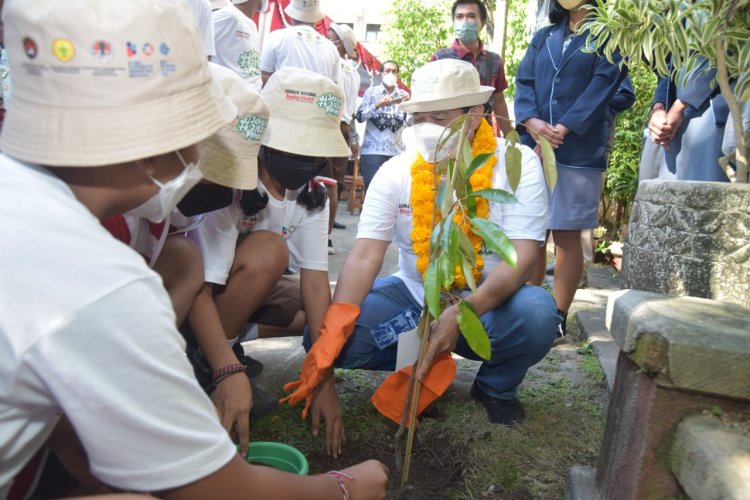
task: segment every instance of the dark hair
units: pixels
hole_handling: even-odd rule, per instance
[[[398,72],[400,72],[400,67],[398,63],[392,60],[388,60],[384,62],[383,62],[381,66],[381,70],[384,69],[386,64],[392,64],[396,66]]]
[[[451,19],[454,19],[456,10],[459,5],[464,5],[473,4],[479,6],[480,16],[481,20],[484,25],[487,21],[488,13],[487,9],[484,3],[480,0],[456,0],[452,6],[451,15]]]
[[[269,199],[268,194],[258,189],[252,190],[243,190],[239,203],[245,216],[252,216],[256,215],[267,206]]]
[[[549,4],[548,17],[550,24],[557,24],[569,16],[568,11],[561,6],[557,0],[551,0]],[[594,5],[596,4],[596,0],[588,0],[583,3]]]
[[[328,197],[326,188],[321,184],[314,182],[307,182],[304,190],[299,193],[296,202],[307,210],[307,211],[312,213],[321,211],[325,207],[325,203]],[[312,183],[312,191],[310,189]]]

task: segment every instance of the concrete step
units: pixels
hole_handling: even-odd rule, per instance
[[[616,363],[619,352],[619,348],[610,334],[605,324],[606,313],[604,309],[595,309],[591,310],[583,310],[575,313],[575,319],[580,333],[581,339],[590,343],[599,360],[599,362],[604,372],[607,383],[607,387],[610,395],[613,389],[616,369]]]
[[[750,499],[750,440],[748,422],[734,422],[710,415],[700,414],[686,417],[678,426],[671,452],[671,469],[687,495],[694,499],[704,499],[745,500]]]

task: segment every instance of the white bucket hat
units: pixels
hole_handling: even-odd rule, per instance
[[[349,156],[351,152],[340,131],[340,120],[343,112],[344,98],[340,89],[333,81],[317,73],[299,68],[285,67],[273,73],[261,91],[261,95],[273,111],[262,144],[271,148],[299,155],[321,157],[340,157]]]
[[[284,11],[288,15],[293,19],[307,23],[315,23],[323,19],[324,14],[319,5],[319,0],[291,0],[291,1]]]
[[[343,24],[330,23],[330,29],[334,31],[343,44],[346,54],[355,59],[357,58],[357,53],[356,48],[357,42],[356,37],[351,27],[350,26]]]
[[[6,42],[14,84],[14,100],[8,111],[0,139],[0,149],[19,160],[53,166],[98,166],[122,163],[166,153],[198,143],[235,118],[236,110],[210,75],[193,13],[187,2],[168,0],[131,0],[124,2],[88,0],[24,0],[6,2],[4,12]]]
[[[263,135],[269,120],[270,110],[258,91],[234,72],[217,64],[209,63],[214,78],[230,100],[238,109],[239,116],[235,121],[219,130],[216,134],[203,141],[203,154],[200,165],[205,179],[211,182],[236,189],[247,190],[255,189],[258,183],[257,158]]]
[[[441,59],[429,63],[419,68],[413,73],[411,90],[412,94],[411,99],[400,104],[400,109],[409,113],[439,111],[469,107],[486,103],[494,90],[494,87],[480,85],[479,74],[473,65],[465,61],[452,59]]]

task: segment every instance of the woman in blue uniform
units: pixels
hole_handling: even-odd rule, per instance
[[[589,30],[579,30],[589,12],[585,3],[596,3],[590,0],[551,0],[549,18],[552,25],[541,29],[535,34],[519,67],[516,77],[515,113],[523,143],[534,148],[541,136],[546,137],[555,149],[558,174],[557,186],[549,195],[549,210],[548,227],[556,246],[554,290],[558,309],[564,317],[570,307],[583,269],[583,258],[580,236],[581,230],[598,227],[598,206],[601,190],[601,173],[606,167],[605,150],[612,107],[620,111],[632,105],[635,95],[616,96],[629,102],[614,101],[617,90],[627,73],[626,69],[620,69],[617,59],[613,64],[586,44]],[[541,251],[535,280],[541,284],[545,267],[545,252]]]

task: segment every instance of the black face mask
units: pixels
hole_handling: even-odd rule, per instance
[[[273,177],[287,189],[292,190],[298,189],[315,177],[324,168],[327,158],[311,157],[294,157],[286,156],[273,152],[266,148],[265,161],[270,173]]]
[[[227,207],[233,203],[233,189],[215,184],[209,184],[201,182],[191,189],[178,204],[177,207],[182,214],[189,217],[214,211]]]

